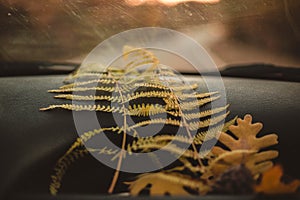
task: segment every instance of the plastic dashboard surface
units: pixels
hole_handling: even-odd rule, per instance
[[[0,168],[0,197],[24,199],[52,199],[48,191],[51,173],[56,160],[62,155],[77,136],[71,111],[57,110],[49,112],[40,112],[39,108],[55,103],[62,103],[62,100],[54,99],[52,94],[48,94],[46,90],[60,87],[65,76],[29,76],[27,77],[18,77],[0,78],[0,132],[1,136],[0,145],[0,157],[1,161]],[[300,98],[300,83],[234,78],[223,78],[227,94],[227,100],[230,105],[230,118],[237,115],[242,116],[248,113],[252,114],[254,121],[264,122],[262,133],[276,132],[279,136],[279,144],[275,147],[280,150],[280,156],[276,161],[284,166],[286,173],[296,178],[300,178],[300,164],[299,160],[300,144],[299,124],[300,110],[299,106]],[[107,190],[114,171],[103,165],[91,157],[87,157],[74,164],[65,176],[62,188],[62,196],[58,195],[58,199],[112,199],[117,198],[112,196],[108,197],[103,196]],[[120,181],[128,180],[129,174],[121,174]],[[228,199],[241,199],[241,197],[229,197]],[[255,198],[250,196],[242,199],[251,199]],[[203,199],[216,199],[208,196]],[[191,77],[186,78],[197,79],[195,76]],[[125,188],[116,188],[121,191]],[[226,199],[223,195],[221,199]],[[211,81],[215,80],[212,76]]]

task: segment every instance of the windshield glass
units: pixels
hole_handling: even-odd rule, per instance
[[[85,56],[97,45],[102,41],[115,34],[133,28],[155,26],[173,29],[184,33],[193,38],[205,48],[219,68],[229,65],[259,63],[267,63],[284,66],[295,67],[300,66],[299,48],[300,44],[300,16],[299,12],[300,0],[242,0],[196,0],[192,1],[182,0],[113,0],[109,1],[103,0],[90,0],[86,1],[78,0],[55,0],[43,1],[5,0],[0,2],[1,23],[0,30],[0,61],[21,62],[43,61],[50,62],[68,62],[81,63]],[[182,71],[187,69],[178,69]]]

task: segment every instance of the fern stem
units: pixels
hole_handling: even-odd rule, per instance
[[[126,121],[127,117],[125,113],[124,112],[123,121],[123,125],[124,129],[123,132],[122,145],[117,165],[117,170],[116,168],[115,173],[114,175],[110,186],[108,190],[108,193],[113,193],[115,187],[118,180],[119,175],[121,167],[123,155],[125,151],[126,139],[127,119]],[[119,87],[119,83],[117,81],[116,84],[116,88],[119,93],[122,100],[122,107],[125,112],[124,99],[123,95]]]
[[[203,166],[201,161],[199,157],[196,155],[198,155],[196,147],[194,143],[192,141],[192,146],[194,153],[194,159],[196,158],[199,164],[199,168],[201,168],[201,166]],[[192,139],[193,139],[193,138],[188,127],[188,124],[185,118],[186,117],[182,117],[183,123],[187,132],[189,138]],[[175,101],[176,99],[177,106],[174,107],[177,107],[181,116],[185,116],[184,115],[179,103],[180,102],[178,97],[176,96],[178,95],[174,95]],[[174,88],[170,87],[170,89],[174,94]],[[196,85],[196,89],[198,87],[197,83]]]
[[[180,106],[180,105],[178,105],[179,113],[181,114],[184,126],[187,132],[189,138],[192,139],[194,138],[192,136],[189,129],[188,124],[185,118],[182,110]],[[203,165],[203,164],[201,160],[198,156],[197,148],[196,147],[193,141],[192,142],[191,144],[194,152],[194,159],[197,159],[199,166],[199,170]],[[177,98],[177,103],[179,104],[179,100],[175,95],[176,100]]]

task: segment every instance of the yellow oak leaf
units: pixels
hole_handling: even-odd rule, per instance
[[[232,165],[244,164],[251,171],[253,175],[259,174],[269,169],[273,166],[273,162],[270,160],[278,157],[278,151],[274,150],[263,151],[259,151],[267,147],[272,146],[278,143],[278,136],[275,134],[269,134],[262,137],[257,137],[258,132],[259,133],[263,126],[261,123],[252,123],[252,116],[248,114],[243,119],[237,118],[237,125],[232,125],[228,128],[237,139],[225,132],[221,132],[218,140],[227,147],[228,147],[230,151],[224,149],[218,146],[216,146],[212,149],[212,153],[218,157],[210,164],[209,170],[213,172],[211,173],[215,176],[219,174],[224,170],[228,169]]]
[[[238,118],[237,121],[237,125],[233,125],[229,126],[229,130],[238,138],[237,140],[228,134],[223,132],[221,133],[219,137],[219,141],[225,145],[231,150],[236,150],[240,149],[253,150],[259,151],[260,149],[274,145],[278,143],[278,136],[275,134],[269,134],[265,136],[258,138],[257,135],[263,127],[262,123],[256,123],[252,124],[252,116],[248,114],[242,119]],[[227,150],[222,149],[219,147],[215,147],[214,152],[214,153],[218,155],[225,152]]]

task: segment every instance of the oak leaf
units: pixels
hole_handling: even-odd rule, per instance
[[[289,183],[284,183],[280,180],[283,175],[283,170],[281,166],[279,165],[275,165],[275,166],[262,174],[262,179],[260,184],[256,186],[255,185],[255,190],[257,193],[272,194],[287,194],[296,192],[297,190],[300,186],[300,180],[295,180]]]
[[[188,176],[177,173],[171,173],[160,172],[154,173],[144,174],[138,177],[138,179],[132,182],[126,182],[129,186],[130,194],[134,196],[138,195],[141,191],[149,187],[150,195],[153,196],[161,196],[165,195],[178,196],[186,196],[191,194],[184,188],[188,188],[199,193],[200,194],[204,194],[208,191],[209,187],[199,180],[192,179]]]
[[[261,123],[256,123],[252,124],[252,116],[248,114],[243,119],[237,118],[237,125],[232,125],[228,128],[237,139],[227,133],[221,132],[219,137],[219,141],[227,147],[228,147],[230,151],[224,149],[218,146],[216,146],[212,149],[212,153],[218,157],[211,163],[209,168],[213,173],[214,177],[215,176],[222,173],[222,171],[228,169],[231,165],[244,164],[251,171],[253,175],[259,174],[269,169],[273,166],[273,162],[269,160],[276,158],[278,155],[278,151],[274,150],[260,151],[267,147],[272,146],[278,143],[278,136],[275,134],[269,134],[262,137],[257,137],[258,133],[259,133],[263,126]]]

